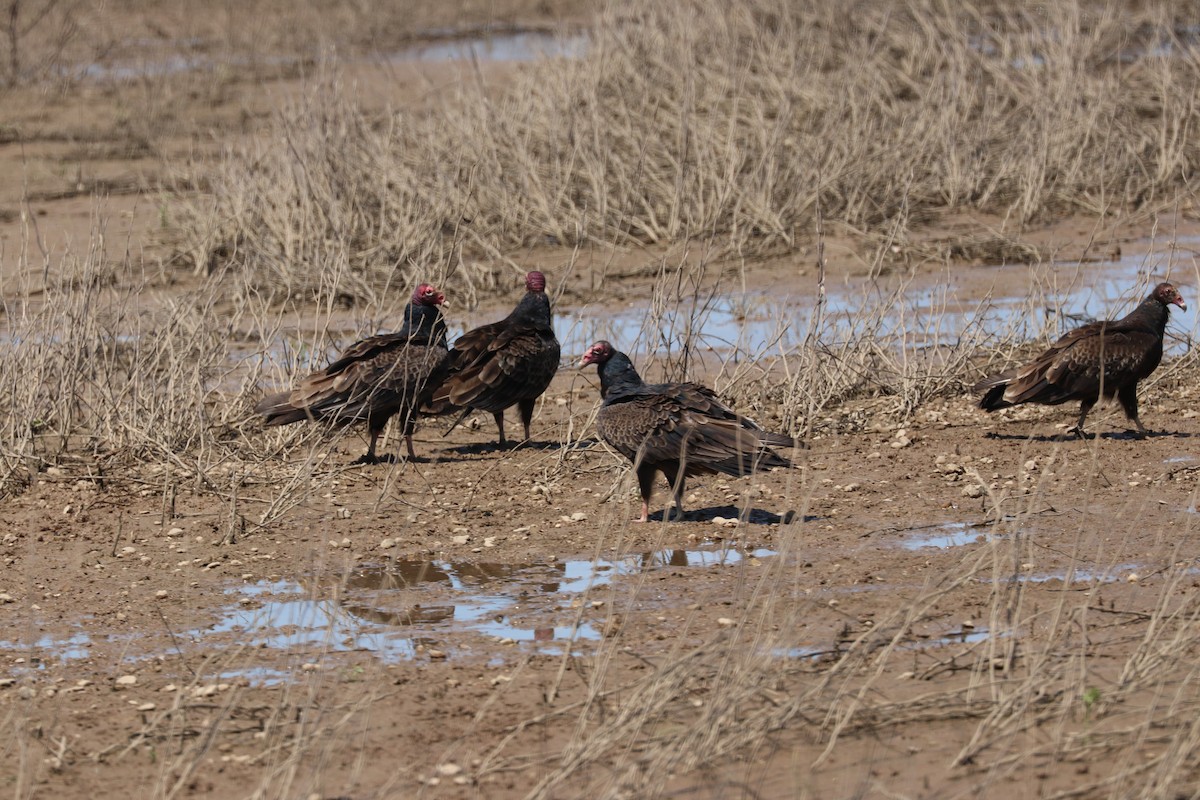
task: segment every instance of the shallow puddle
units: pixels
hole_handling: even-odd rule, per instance
[[[89,659],[92,641],[88,634],[80,632],[67,637],[56,637],[49,634],[41,636],[29,643],[17,641],[0,641],[0,652],[12,653],[15,659],[23,659],[21,662],[14,661],[14,669],[19,672],[21,668],[44,670],[52,663],[63,663]]]
[[[1074,264],[1046,264],[1039,280],[1047,284],[1043,296],[1023,294],[980,296],[981,280],[994,280],[998,270],[1031,270],[1029,266],[962,266],[951,276],[934,276],[914,282],[895,303],[883,285],[863,284],[862,279],[827,287],[825,335],[841,339],[868,325],[877,326],[876,337],[900,336],[909,348],[954,343],[969,329],[978,328],[989,334],[1033,338],[1049,325],[1054,333],[1096,318],[1114,318],[1128,312],[1149,290],[1153,280],[1166,274],[1177,255],[1172,251],[1146,253],[1142,251],[1102,263]],[[789,351],[805,340],[814,312],[814,298],[777,292],[756,291],[730,293],[672,304],[657,314],[646,304],[635,304],[623,309],[561,309],[557,311],[559,334],[565,353],[581,352],[596,339],[611,339],[619,348],[643,341],[654,352],[675,346],[689,335],[698,344],[712,349],[758,355],[775,355]],[[969,272],[977,273],[975,280],[964,280]]]
[[[941,647],[957,644],[973,644],[987,640],[990,635],[989,629],[982,627],[972,627],[949,632],[941,636],[928,638],[916,638],[903,642],[900,647],[906,650],[916,650]],[[813,646],[798,646],[774,651],[775,657],[799,660],[810,660],[838,659],[845,653],[845,649],[832,649]]]
[[[903,538],[899,544],[903,549],[912,551],[927,548],[947,549],[988,541],[988,534],[979,530],[979,526],[971,523],[957,522],[948,522],[936,525],[913,529],[912,534]]]
[[[395,51],[386,58],[393,63],[410,62],[442,62],[471,60],[476,61],[513,63],[552,58],[581,58],[588,49],[588,36],[581,34],[563,36],[541,31],[518,31],[461,38],[448,37],[444,40],[421,43]]]
[[[1132,253],[1109,263],[1046,264],[1036,278],[1044,291],[982,296],[1005,270],[1031,271],[1028,265],[959,267],[952,275],[930,275],[913,282],[895,299],[885,283],[864,283],[861,278],[829,285],[820,336],[825,341],[844,341],[869,336],[917,352],[938,345],[952,345],[969,337],[1033,338],[1047,334],[1052,336],[1093,318],[1122,316],[1147,292],[1152,279],[1164,276],[1186,247],[1177,250]],[[662,356],[678,352],[685,344],[701,353],[709,350],[739,358],[775,356],[796,352],[805,343],[814,317],[815,301],[812,294],[781,290],[736,291],[667,301],[656,309],[646,300],[617,307],[596,305],[555,307],[555,330],[562,346],[563,364],[573,366],[591,343],[605,338],[637,360],[647,352]],[[368,332],[351,327],[336,332],[337,345],[325,339],[316,350],[304,336],[281,336],[266,342],[240,343],[231,348],[229,359],[236,369],[281,367],[287,375],[324,367],[343,349]],[[498,311],[493,310],[448,314],[447,323],[450,343],[471,328],[496,320]],[[1186,343],[1168,335],[1167,353],[1182,352]],[[1192,327],[1194,319],[1175,316],[1172,326]],[[1162,245],[1143,241],[1143,248]]]
[[[585,34],[561,35],[546,31],[513,31],[464,35],[456,31],[426,31],[430,39],[382,55],[381,60],[391,63],[440,63],[462,61],[493,63],[519,63],[551,58],[582,58],[590,45]],[[271,57],[219,59],[203,52],[203,41],[195,39],[176,41],[175,48],[178,52],[153,52],[156,43],[149,43],[153,54],[142,57],[90,63],[75,70],[71,75],[101,81],[121,81],[150,77],[162,77],[192,72],[211,71],[226,66],[284,66],[299,63],[298,57]]]
[[[986,641],[991,635],[987,628],[965,628],[931,639],[923,640],[913,643],[913,648],[932,647],[940,647],[955,644],[971,644]]]
[[[465,655],[479,646],[470,635],[481,636],[501,645],[528,641],[539,653],[560,654],[577,642],[600,639],[601,633],[581,616],[573,597],[611,582],[616,577],[667,568],[704,568],[735,565],[746,558],[765,558],[776,554],[762,547],[744,553],[734,550],[666,550],[619,558],[515,564],[401,560],[356,568],[336,588],[336,598],[318,599],[312,595],[322,589],[318,581],[260,583],[228,590],[238,600],[227,606],[215,626],[189,632],[188,637],[199,644],[223,634],[235,636],[239,644],[281,651],[368,651],[386,662],[410,659],[435,649],[450,657]],[[237,675],[259,682],[277,680],[278,676],[226,672],[226,677]]]
[[[1043,583],[1058,581],[1068,584],[1103,583],[1112,583],[1127,579],[1129,575],[1137,573],[1143,569],[1141,565],[1133,563],[1125,563],[1104,568],[1076,568],[1072,570],[1058,570],[1049,572],[1021,575],[1020,580],[1032,583]]]

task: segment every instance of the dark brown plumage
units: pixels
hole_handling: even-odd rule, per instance
[[[677,514],[681,514],[685,477],[703,474],[747,475],[762,467],[791,467],[790,462],[770,448],[795,446],[792,437],[768,432],[723,404],[711,389],[695,383],[645,384],[626,355],[614,349],[606,340],[591,345],[579,365],[598,364],[603,401],[595,423],[600,437],[634,464],[642,500],[640,523],[648,519],[648,506],[656,473],[662,472],[673,489]]]
[[[448,355],[445,324],[438,306],[444,302],[444,295],[431,285],[420,284],[406,308],[403,328],[396,333],[374,336],[354,344],[327,367],[304,378],[295,389],[266,397],[254,409],[265,416],[267,426],[285,425],[303,420],[326,420],[338,425],[366,422],[371,439],[367,452],[355,463],[377,463],[376,444],[388,420],[400,413],[409,457],[415,458],[412,439],[416,410],[429,399],[430,392],[448,370]]]
[[[526,275],[526,294],[510,314],[503,320],[476,328],[458,338],[450,352],[450,370],[448,376],[433,392],[433,405],[458,407],[464,410],[450,430],[475,409],[493,413],[498,428],[500,445],[505,446],[504,411],[514,405],[518,406],[526,440],[530,439],[530,424],[535,403],[549,385],[559,367],[560,347],[553,330],[550,302],[545,293],[545,279],[542,273],[534,271]]]
[[[1137,307],[1120,320],[1094,322],[1071,331],[1062,337],[1030,364],[992,376],[976,384],[972,390],[983,393],[979,406],[988,412],[1028,402],[1055,405],[1075,400],[1081,401],[1080,415],[1074,431],[1083,437],[1086,416],[1100,397],[1117,398],[1127,416],[1137,427],[1139,435],[1144,436],[1146,431],[1138,416],[1137,383],[1152,373],[1161,361],[1165,328],[1169,314],[1169,305],[1174,304],[1186,311],[1187,306],[1173,285],[1164,282],[1157,285]]]

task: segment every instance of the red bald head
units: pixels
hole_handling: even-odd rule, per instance
[[[1169,304],[1174,304],[1180,307],[1183,311],[1187,311],[1187,306],[1176,288],[1170,283],[1164,282],[1157,285],[1152,292],[1152,297],[1165,306]]]
[[[579,366],[585,366],[591,364],[602,364],[611,359],[615,351],[612,346],[608,341],[601,340],[596,342],[589,347],[582,358]]]
[[[525,277],[526,287],[528,291],[537,292],[544,292],[546,283],[545,276],[540,271],[529,271]]]
[[[427,283],[423,283],[416,287],[412,297],[412,301],[414,305],[435,306],[443,304],[445,299],[444,295],[433,286]]]

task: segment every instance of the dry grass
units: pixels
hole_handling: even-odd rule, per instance
[[[764,0],[720,8],[663,0],[632,11],[617,6],[591,29],[584,56],[530,65],[507,91],[496,92],[482,79],[464,84],[429,113],[366,114],[335,79],[305,102],[281,114],[272,135],[252,148],[233,147],[213,182],[213,196],[185,217],[189,259],[200,269],[228,261],[253,284],[283,293],[307,292],[331,258],[348,260],[352,272],[376,283],[396,268],[418,269],[465,260],[493,270],[523,248],[549,243],[631,246],[702,239],[729,253],[745,255],[793,249],[814,235],[818,208],[829,226],[903,249],[922,226],[944,214],[979,209],[1007,219],[1004,232],[938,244],[937,253],[1027,260],[1036,252],[1016,239],[1026,223],[1068,211],[1111,215],[1160,206],[1186,194],[1198,155],[1195,137],[1196,44],[1172,4],[1139,4],[1132,9],[1075,2],[1030,11],[1016,5],[862,4],[850,15],[841,3],[793,4]]]
[[[23,259],[20,285],[9,287],[0,355],[0,495],[14,494],[55,464],[109,486],[149,487],[166,499],[184,482],[226,504],[226,538],[268,529],[340,474],[328,457],[329,433],[314,426],[263,432],[248,417],[263,384],[282,385],[398,312],[393,300],[418,279],[435,281],[469,302],[494,288],[521,249],[547,243],[628,247],[683,241],[696,249],[657,261],[648,311],[635,342],[619,342],[652,377],[681,378],[705,371],[738,406],[795,433],[845,430],[851,401],[874,400],[887,418],[902,421],[1028,345],[1029,331],[986,326],[989,302],[951,324],[945,296],[917,308],[904,280],[877,280],[853,308],[819,303],[807,319],[782,320],[767,344],[706,354],[705,327],[745,258],[795,247],[827,225],[853,230],[877,244],[871,275],[882,276],[890,248],[942,213],[977,209],[1010,217],[1005,235],[941,243],[937,252],[1037,262],[1040,255],[1014,238],[1026,222],[1066,211],[1112,214],[1153,207],[1186,192],[1196,153],[1194,96],[1198,58],[1167,5],[1144,4],[1124,13],[1067,2],[1035,12],[1003,5],[864,4],[851,15],[835,3],[800,6],[758,0],[726,9],[660,1],[633,13],[613,11],[592,33],[586,57],[530,67],[508,94],[471,84],[428,115],[375,117],[349,103],[335,74],[279,117],[273,136],[230,148],[205,197],[189,197],[181,219],[188,259],[208,277],[194,291],[153,297],[158,276],[95,233],[88,249],[45,264]],[[743,574],[732,626],[707,631],[683,625],[675,647],[633,680],[619,671],[622,638],[604,639],[586,663],[583,701],[549,708],[483,754],[475,774],[527,769],[531,797],[656,797],[674,792],[673,777],[789,739],[813,773],[846,743],[915,724],[969,719],[971,733],[953,760],[982,785],[1038,762],[1098,764],[1059,796],[1169,798],[1196,793],[1200,772],[1195,660],[1200,616],[1186,545],[1195,529],[1190,515],[1163,530],[1146,558],[1163,579],[1156,590],[1119,606],[1098,601],[1105,575],[1122,569],[1091,535],[1091,514],[1104,514],[1118,537],[1132,537],[1145,508],[1093,509],[1086,485],[1072,536],[1052,543],[1070,565],[1091,564],[1094,592],[1062,592],[1051,606],[1031,604],[1025,566],[1051,549],[1039,531],[1045,472],[1059,455],[1055,448],[985,500],[994,538],[869,625],[850,621],[835,648],[819,656],[780,657],[804,640],[811,576],[800,566],[805,522],[782,526],[775,545],[781,556]],[[294,687],[276,708],[252,710],[275,721],[300,704],[319,713],[267,729],[258,798],[304,795],[339,737],[355,729],[375,696]],[[209,753],[218,726],[245,712],[236,691],[218,706],[197,708],[186,687],[129,745],[176,740],[199,710],[213,720],[212,733],[171,751],[153,796],[176,797]],[[595,410],[571,406],[554,451],[539,456],[528,472],[546,496],[585,473],[612,476],[581,448]],[[930,654],[913,647],[946,617],[933,609],[983,585],[987,638]],[[0,720],[22,797],[40,751],[19,707]],[[1056,334],[1065,315],[1039,313],[1063,288],[1035,272],[1025,311],[1043,321],[1037,342]],[[1194,381],[1192,350],[1156,375],[1157,389]],[[801,468],[785,495],[802,519],[816,488]],[[645,577],[614,587],[608,608],[634,608]],[[199,672],[216,674],[246,655],[234,648]],[[616,528],[597,531],[597,547],[627,547]],[[535,731],[571,732],[552,750]]]
[[[620,636],[604,640],[586,662],[584,700],[548,707],[482,755],[474,775],[530,769],[530,796],[666,797],[676,786],[672,779],[740,754],[770,751],[783,737],[818,775],[824,759],[859,740],[912,725],[969,719],[972,736],[963,742],[955,763],[995,778],[1034,762],[1116,764],[1137,751],[1128,767],[1095,769],[1065,796],[1171,798],[1196,786],[1194,652],[1200,631],[1184,544],[1191,519],[1164,533],[1146,561],[1163,571],[1162,588],[1135,605],[1102,605],[1086,592],[1064,592],[1051,608],[1029,603],[1025,564],[1044,556],[1047,544],[1037,533],[1044,471],[1025,471],[1012,491],[988,496],[994,541],[914,590],[890,614],[848,626],[831,651],[819,656],[780,657],[805,639],[805,625],[817,608],[806,593],[812,574],[800,566],[806,523],[783,526],[774,543],[781,556],[744,575],[728,629],[679,628],[677,645],[637,678],[618,668],[625,655]],[[98,232],[90,249],[46,270],[44,290],[6,308],[8,346],[3,350],[3,490],[10,494],[56,462],[114,485],[148,486],[167,497],[174,485],[192,485],[227,504],[226,537],[254,535],[336,480],[342,468],[329,466],[329,439],[314,427],[261,432],[246,417],[262,383],[283,383],[398,310],[368,307],[348,331],[336,300],[355,275],[332,270],[302,325],[281,305],[247,291],[231,305],[220,281],[183,296],[147,298],[134,261],[111,259]],[[662,263],[643,328],[641,357],[662,350],[646,371],[670,378],[708,371],[726,393],[799,431],[807,423],[833,430],[847,400],[878,398],[885,414],[898,419],[971,380],[981,358],[1005,359],[1024,340],[1013,331],[982,330],[988,304],[951,325],[936,304],[916,313],[904,280],[863,296],[862,306],[815,314],[798,333],[781,321],[780,336],[802,344],[760,352],[735,351],[714,364],[704,352],[704,330],[719,296],[705,280],[725,275],[703,258]],[[373,698],[297,681],[275,708],[249,707],[236,690],[217,703],[197,702],[186,686],[169,706],[149,719],[129,747],[165,749],[157,797],[177,797],[208,756],[220,730],[262,723],[266,732],[258,797],[284,797],[315,784],[340,735],[360,728]],[[549,433],[564,446],[539,456],[527,472],[547,495],[587,474],[612,474],[579,446],[590,427],[591,407],[574,409],[562,428]],[[942,607],[980,584],[990,588],[990,600],[975,624],[990,634],[980,641],[914,655],[916,645],[946,621]],[[1080,522],[1066,548],[1068,562],[1098,569],[1097,584],[1122,569],[1092,536],[1084,487]],[[797,470],[783,497],[803,518],[815,487],[805,470]],[[649,579],[644,576],[612,588],[607,608],[633,610]],[[196,683],[248,658],[252,651],[233,649],[199,668]],[[597,530],[597,552],[628,549],[621,528]],[[16,744],[42,756],[15,712],[4,724]],[[1140,524],[1140,508],[1130,507],[1109,524],[1132,531]],[[1045,304],[1050,276],[1035,281],[1028,307]],[[199,712],[208,720],[205,736],[181,740]],[[572,733],[548,754],[543,728]],[[281,722],[299,704],[319,711],[294,723]],[[1188,367],[1167,367],[1171,382],[1188,380]],[[247,357],[237,347],[247,342],[264,356]]]
[[[1034,761],[1073,759],[1114,764],[1134,748],[1150,752],[1123,769],[1097,769],[1066,796],[1172,797],[1195,783],[1194,660],[1198,613],[1182,543],[1191,521],[1165,534],[1148,559],[1166,578],[1152,601],[1118,607],[1098,605],[1088,594],[1065,592],[1052,608],[1030,606],[1024,566],[1045,553],[1036,525],[1042,502],[1041,472],[1025,471],[1012,492],[988,497],[994,540],[918,588],[888,615],[848,627],[835,648],[819,657],[780,657],[796,646],[815,607],[805,592],[812,575],[799,567],[805,523],[783,527],[775,542],[781,556],[745,576],[729,630],[679,629],[679,644],[640,678],[621,671],[621,638],[606,639],[588,660],[586,700],[549,709],[483,754],[476,774],[539,768],[529,796],[666,796],[673,779],[732,756],[770,748],[785,735],[819,774],[822,760],[848,743],[909,725],[971,719],[973,732],[956,761],[1001,776]],[[190,484],[228,504],[227,538],[262,531],[340,475],[327,459],[329,440],[316,428],[261,432],[245,421],[262,382],[282,383],[377,323],[370,313],[348,332],[335,298],[354,275],[332,272],[299,336],[291,312],[252,292],[230,307],[219,284],[171,298],[147,299],[131,261],[111,261],[98,234],[93,248],[48,270],[43,293],[7,307],[3,447],[4,491],[15,492],[48,464],[66,464],[106,482],[152,486],[166,497],[172,485]],[[847,400],[878,398],[885,414],[901,420],[931,398],[956,394],[984,355],[1003,360],[1023,340],[1012,331],[983,331],[986,302],[956,328],[936,306],[916,314],[904,280],[877,294],[864,292],[863,306],[814,315],[798,337],[782,321],[779,336],[803,343],[701,365],[705,327],[718,296],[701,278],[713,272],[702,259],[662,265],[644,325],[642,356],[667,342],[647,372],[682,378],[704,368],[729,395],[801,431],[805,423],[832,431]],[[136,737],[136,749],[176,740],[198,710],[208,714],[209,733],[170,752],[155,796],[175,797],[209,754],[218,731],[254,714],[268,729],[258,797],[276,797],[310,785],[341,731],[356,730],[371,701],[313,687],[291,691],[276,709],[246,708],[236,691],[217,704],[196,703],[185,690]],[[981,583],[992,590],[986,613],[975,621],[991,635],[945,654],[914,656],[914,646],[945,618],[934,610]],[[553,436],[564,446],[539,457],[528,472],[547,495],[598,467],[580,446],[594,409],[579,407]],[[1068,562],[1120,573],[1091,537],[1085,503]],[[801,469],[783,497],[803,518],[815,487]],[[527,738],[545,724],[574,731],[551,756]],[[614,588],[609,607],[633,609],[646,578]],[[296,725],[277,722],[304,694],[321,713]],[[621,528],[598,530],[597,548],[626,548]],[[246,655],[238,649],[201,669],[196,684]],[[265,357],[246,358],[234,348],[248,339]],[[1137,527],[1139,509],[1130,507],[1114,524]],[[27,745],[17,716],[6,726]],[[1174,367],[1171,381],[1187,380],[1187,368]],[[1040,288],[1026,302],[1046,303]]]
[[[963,784],[985,789],[1004,776],[1018,777],[1033,766],[1087,764],[1070,787],[1052,796],[1170,798],[1191,794],[1200,779],[1196,724],[1188,710],[1196,698],[1194,654],[1200,635],[1200,610],[1188,576],[1190,562],[1166,536],[1147,558],[1161,564],[1162,587],[1137,604],[1099,600],[1109,579],[1124,577],[1125,568],[1107,561],[1083,516],[1069,547],[1072,562],[1098,565],[1091,577],[1077,579],[1092,591],[1062,591],[1048,608],[1029,601],[1029,562],[1060,542],[1038,533],[1039,475],[1023,474],[1031,493],[994,510],[1004,520],[988,530],[989,545],[971,550],[956,567],[930,579],[890,614],[865,625],[851,621],[836,648],[823,653],[790,655],[824,602],[807,599],[813,575],[800,567],[804,528],[794,525],[777,544],[782,555],[760,570],[745,570],[734,626],[713,632],[690,618],[676,630],[676,648],[638,679],[618,679],[622,640],[606,642],[588,662],[586,699],[531,718],[528,728],[566,723],[574,734],[549,754],[522,725],[484,757],[478,776],[516,769],[540,775],[527,797],[663,797],[743,774],[748,788],[764,777],[751,766],[756,753],[791,752],[786,764],[815,780],[828,756],[853,739],[888,740],[896,729],[958,720],[972,732],[944,767],[959,770]],[[983,635],[973,641],[923,648],[930,626],[945,625],[946,611],[966,589],[980,585],[991,588],[991,601],[976,624]],[[647,582],[634,579],[608,597],[615,609],[635,608]],[[1128,508],[1110,526],[1123,532],[1139,526],[1139,509]],[[864,772],[858,791],[879,791],[889,784]],[[798,484],[790,498],[802,501],[808,489]],[[607,531],[604,544],[621,540],[618,531]]]

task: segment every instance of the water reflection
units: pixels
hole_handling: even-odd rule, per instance
[[[747,557],[764,558],[775,553],[762,547],[744,553],[734,549],[702,550],[670,549],[607,559],[520,563],[454,562],[439,560],[396,560],[383,564],[358,566],[332,587],[324,578],[254,584],[231,590],[240,599],[226,607],[221,619],[211,628],[190,632],[199,641],[214,635],[234,634],[242,644],[280,650],[316,647],[333,651],[366,650],[386,661],[405,660],[436,648],[453,658],[457,648],[470,649],[468,634],[482,635],[495,640],[533,643],[539,652],[560,653],[579,642],[600,639],[601,633],[580,614],[578,604],[556,602],[609,583],[616,577],[667,568],[707,568],[737,564]]]
[[[989,540],[989,535],[977,529],[983,526],[974,523],[956,522],[948,522],[935,525],[912,529],[913,533],[902,539],[900,543],[904,550],[917,550],[925,548],[947,549]]]

